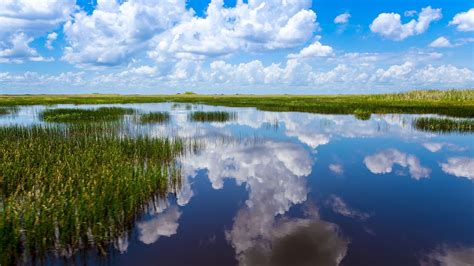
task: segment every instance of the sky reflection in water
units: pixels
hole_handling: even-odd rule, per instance
[[[264,112],[249,108],[229,108],[179,104],[119,105],[135,108],[141,111],[170,111],[171,123],[142,126],[129,124],[130,133],[137,129],[156,136],[176,136],[196,139],[205,145],[202,151],[181,159],[183,174],[182,186],[176,195],[170,193],[169,197],[154,203],[142,220],[138,221],[131,234],[115,241],[113,254],[106,259],[117,265],[205,265],[470,265],[474,262],[474,180],[473,135],[425,133],[411,128],[410,122],[416,115],[373,115],[369,121],[360,121],[351,116]],[[237,113],[237,120],[224,123],[193,123],[188,121],[187,114],[193,110],[229,110]],[[0,117],[0,124],[23,124],[38,123],[36,114],[43,106],[23,107],[17,114]],[[91,256],[89,262],[98,262],[102,259]]]

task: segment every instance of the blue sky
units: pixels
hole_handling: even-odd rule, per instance
[[[182,92],[190,90],[205,93],[372,93],[434,88],[472,88],[474,84],[474,5],[466,0],[434,1],[395,0],[391,1],[362,0],[346,1],[276,0],[272,1],[256,0],[211,1],[185,0],[99,0],[55,0],[47,1],[23,0],[4,0],[0,5],[0,93],[140,93],[149,94]]]

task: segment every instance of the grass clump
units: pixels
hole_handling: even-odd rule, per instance
[[[140,123],[144,124],[157,123],[161,123],[168,122],[170,119],[170,114],[167,112],[153,112],[149,113],[140,115],[139,120]]]
[[[459,119],[437,118],[417,118],[413,120],[413,127],[419,130],[430,132],[450,133],[453,132],[466,133],[470,133],[474,132],[474,119]]]
[[[96,109],[70,109],[64,108],[52,109],[48,109],[40,113],[40,119],[47,122],[66,123],[100,122],[115,121],[122,119],[124,115],[129,114],[133,114],[135,111],[132,109],[116,107],[103,107]]]
[[[361,120],[369,120],[371,116],[371,112],[364,110],[360,109],[356,109],[354,112],[354,115],[356,119]]]
[[[217,111],[212,111],[208,112],[202,111],[195,111],[197,112],[193,112],[188,116],[190,121],[199,122],[224,122],[232,120],[236,120],[237,114],[233,112]]]
[[[0,265],[14,264],[26,257],[34,258],[42,256],[52,249],[62,254],[72,254],[80,248],[93,247],[104,252],[106,245],[118,237],[123,236],[132,226],[134,220],[151,198],[166,192],[170,180],[176,180],[180,177],[179,168],[175,162],[176,157],[183,153],[185,147],[181,139],[153,138],[142,136],[132,138],[111,133],[102,129],[97,130],[95,124],[79,124],[68,127],[58,125],[42,126],[16,126],[0,127]]]

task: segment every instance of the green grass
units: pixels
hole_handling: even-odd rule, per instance
[[[417,118],[413,120],[413,127],[419,130],[430,132],[443,133],[474,133],[474,119],[459,119],[437,118]]]
[[[0,107],[0,116],[4,115],[13,114],[17,112],[18,111],[18,107],[14,106],[10,106],[8,107]]]
[[[356,119],[361,120],[369,120],[371,116],[371,113],[365,110],[360,109],[356,109],[354,112],[354,115]]]
[[[160,123],[164,123],[169,121],[170,119],[170,114],[167,112],[150,112],[152,113],[141,114],[138,119],[139,122],[143,124]]]
[[[103,107],[96,109],[72,109],[62,108],[52,109],[48,109],[40,113],[40,119],[47,122],[64,123],[74,123],[95,122],[99,122],[116,121],[121,119],[124,115],[129,114],[133,114],[135,110],[126,108],[112,107]]]
[[[20,95],[16,96],[6,95],[0,96],[0,106],[28,105],[39,104],[109,104],[168,102],[197,103],[220,106],[255,107],[261,110],[274,111],[293,111],[329,114],[352,114],[359,109],[374,114],[398,113],[421,114],[435,114],[459,117],[474,117],[474,90],[447,90],[443,91],[435,90],[413,91],[405,93],[362,95],[207,95],[191,94],[169,95],[102,95],[98,94],[80,95]]]
[[[232,112],[216,111],[210,111],[206,112],[202,111],[197,111],[189,114],[188,117],[190,121],[199,122],[224,122],[232,120],[236,120],[237,114]]]
[[[42,126],[16,126],[0,127],[0,265],[18,264],[25,256],[40,257],[53,250],[73,252],[81,248],[94,247],[103,253],[107,244],[126,233],[132,226],[133,222],[142,212],[145,205],[154,197],[164,194],[170,184],[179,182],[180,171],[174,160],[186,150],[186,146],[181,139],[153,138],[142,136],[131,138],[115,134],[121,123],[94,123],[92,124],[76,124],[66,127],[58,125]]]

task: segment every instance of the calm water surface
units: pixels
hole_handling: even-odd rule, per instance
[[[176,136],[199,140],[204,146],[199,152],[180,159],[183,171],[182,185],[177,193],[169,193],[168,197],[154,203],[136,224],[130,234],[118,239],[105,258],[92,251],[66,259],[60,259],[49,262],[54,264],[75,263],[126,265],[440,265],[474,265],[474,139],[472,134],[441,134],[421,132],[411,127],[412,115],[372,115],[371,120],[363,121],[347,115],[321,115],[317,114],[264,112],[251,108],[231,108],[178,104],[135,104],[115,106],[132,107],[142,112],[155,111],[170,111],[170,123],[148,126],[139,126],[130,121],[128,133],[138,130],[154,136]],[[188,121],[187,114],[194,110],[223,110],[237,113],[237,120],[223,123],[194,123]],[[23,107],[17,114],[0,118],[0,124],[26,124],[39,123],[37,114],[44,106]],[[74,107],[69,104],[58,107]],[[80,106],[91,108],[98,106]]]

